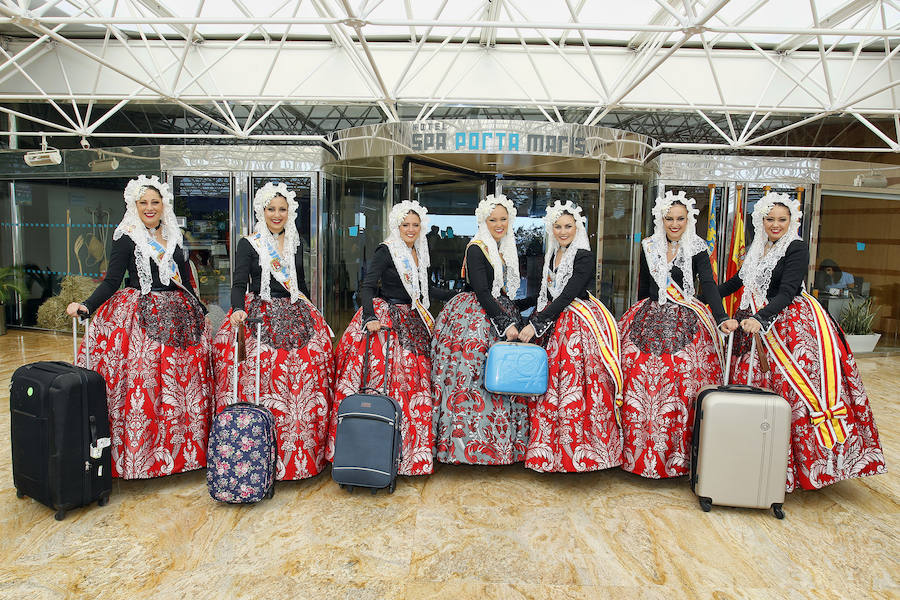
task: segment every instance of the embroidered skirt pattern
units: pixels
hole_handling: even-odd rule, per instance
[[[136,289],[126,288],[118,291],[97,310],[90,327],[91,366],[106,379],[111,435],[113,476],[128,479],[146,479],[205,467],[210,415],[213,406],[212,353],[209,328],[200,307],[193,298],[181,290],[154,292],[143,295]],[[83,341],[77,362],[81,367],[85,364]]]
[[[390,304],[379,297],[373,300],[376,316],[383,326],[394,328],[394,332],[379,332],[369,343],[369,387],[383,394],[385,371],[385,340],[390,344],[388,354],[390,361],[389,369],[388,396],[398,401],[403,411],[401,435],[402,439],[400,475],[425,475],[433,472],[434,436],[432,418],[434,407],[430,386],[431,362],[429,351],[429,332],[418,313],[408,304]],[[328,446],[328,460],[333,459],[338,407],[344,398],[360,392],[367,332],[362,325],[362,312],[360,308],[351,321],[335,349],[336,369],[337,375]]]
[[[622,468],[648,478],[664,478],[684,475],[689,472],[695,397],[703,386],[723,384],[722,368],[712,335],[692,310],[671,301],[661,304],[648,298],[633,305],[618,322],[622,347],[622,367],[625,380],[621,416],[624,443]]]
[[[529,437],[527,397],[499,395],[487,392],[484,387],[484,366],[488,349],[499,339],[474,293],[466,292],[457,295],[447,303],[437,318],[432,346],[432,378],[437,409],[437,457],[441,462],[492,465],[510,464],[524,460]],[[512,301],[502,297],[498,300],[505,313],[518,320],[518,312]]]
[[[770,356],[768,373],[763,373],[756,357],[750,384],[773,391],[788,400],[792,407],[791,444],[786,489],[791,492],[798,487],[805,489],[818,489],[838,481],[886,472],[884,457],[870,404],[853,355],[838,337],[837,341],[841,374],[840,401],[847,409],[844,424],[848,433],[846,440],[828,449],[818,442],[807,404],[791,385]],[[798,297],[778,315],[772,327],[786,345],[796,362],[812,382],[821,382],[822,369],[812,311],[802,297]],[[735,334],[731,382],[746,383],[750,359],[751,337],[738,330]]]
[[[291,304],[290,298],[274,298],[266,302],[251,294],[246,294],[247,318],[261,318],[260,373],[259,403],[271,410],[275,419],[278,454],[276,480],[296,480],[311,477],[319,473],[326,465],[325,452],[332,394],[333,371],[332,346],[328,328],[320,312],[302,298]],[[216,363],[215,384],[217,413],[233,402],[234,328],[226,317],[214,341]],[[255,402],[257,348],[255,325],[245,330],[246,358],[238,364],[238,401]]]
[[[526,452],[525,466],[540,472],[578,472],[599,470],[617,466],[622,463],[622,435],[615,416],[615,382],[603,363],[597,339],[587,324],[570,307],[562,312],[547,337],[546,344],[549,368],[547,394],[531,399],[529,410],[530,434]],[[603,322],[604,317],[596,306],[588,304],[598,322]]]

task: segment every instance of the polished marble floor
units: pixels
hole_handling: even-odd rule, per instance
[[[54,521],[53,512],[29,499],[17,500],[12,483],[9,449],[0,452],[0,598],[45,599],[79,598],[298,599],[619,598],[900,598],[900,420],[897,416],[900,356],[869,356],[858,360],[881,433],[889,474],[836,484],[818,492],[794,492],[785,499],[786,520],[778,521],[769,512],[715,507],[711,513],[701,512],[686,480],[650,481],[619,471],[584,474],[538,474],[517,466],[494,468],[444,466],[428,478],[402,478],[394,495],[342,492],[325,473],[309,481],[280,483],[275,498],[255,506],[218,505],[207,496],[203,471],[148,481],[116,481],[109,506],[75,510],[62,522]],[[0,400],[7,406],[9,379],[15,367],[29,361],[71,358],[71,338],[61,335],[14,330],[0,339]],[[4,409],[0,418],[0,437],[9,438],[9,413]]]

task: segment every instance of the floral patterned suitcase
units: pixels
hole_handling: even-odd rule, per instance
[[[254,503],[273,496],[277,461],[277,445],[274,415],[268,409],[259,405],[259,379],[260,357],[257,353],[255,403],[237,402],[228,406],[214,417],[208,446],[207,479],[209,493],[214,500],[230,503]],[[237,399],[237,363],[235,363],[235,372],[233,376],[233,398]],[[260,347],[261,322],[248,320],[248,323],[255,322],[257,326],[257,348]],[[237,331],[234,356],[237,357]]]
[[[484,373],[484,387],[490,392],[499,394],[520,395],[540,395],[546,393],[548,384],[548,362],[546,350],[536,344],[513,342],[496,342],[488,351]]]

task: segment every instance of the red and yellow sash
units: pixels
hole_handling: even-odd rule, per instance
[[[427,308],[423,305],[419,299],[415,299],[413,305],[422,320],[430,332],[433,330],[435,320]]]
[[[708,331],[712,339],[720,362],[720,366],[724,369],[724,353],[717,326],[705,305],[694,297],[688,297],[678,285],[671,281],[665,291],[669,299],[679,305],[689,309],[694,312],[702,324]]]
[[[586,324],[593,334],[598,344],[603,364],[615,382],[615,414],[617,421],[621,426],[620,411],[623,401],[624,378],[620,360],[621,352],[619,336],[614,317],[598,299],[589,293],[589,302],[576,298],[568,305],[582,321]],[[602,319],[597,319],[596,315],[589,306],[588,302],[593,304],[602,315]]]
[[[800,298],[811,309],[816,335],[818,360],[821,366],[821,374],[818,382],[813,382],[794,357],[789,348],[773,328],[762,336],[765,346],[778,367],[793,389],[807,405],[818,443],[828,449],[832,449],[835,444],[841,444],[849,437],[845,421],[849,410],[840,398],[841,382],[840,356],[838,350],[837,333],[823,307],[805,291],[801,291]],[[750,299],[754,312],[758,310],[756,302]]]

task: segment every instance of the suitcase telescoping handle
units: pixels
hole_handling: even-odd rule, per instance
[[[78,310],[78,316],[72,318],[73,344],[73,364],[77,363],[78,344],[77,339],[77,324],[84,324],[85,362],[85,367],[91,370],[90,361],[90,339],[89,335],[90,317],[86,311]]]
[[[254,403],[259,404],[260,382],[261,327],[262,322],[262,318],[247,318],[239,327],[235,328],[234,351],[233,355],[234,359],[234,368],[232,376],[233,400],[236,403],[238,399],[237,389],[238,385],[238,340],[240,329],[244,324],[249,325],[256,325],[256,345],[255,386]]]
[[[751,386],[752,373],[753,373],[757,347],[756,346],[758,334],[754,334],[752,338],[750,354],[746,383],[743,385]],[[731,363],[734,337],[734,332],[730,332],[728,339],[725,372],[724,380],[726,386],[730,385],[730,367]]]
[[[390,327],[382,326],[380,331],[385,331],[384,360],[385,367],[384,372],[383,387],[385,396],[389,396],[390,350],[390,337],[391,333],[397,335],[396,330]],[[377,336],[378,332],[367,332],[365,348],[363,358],[363,369],[361,377],[361,384],[360,393],[366,390],[377,391],[369,386],[369,347],[371,338]]]

